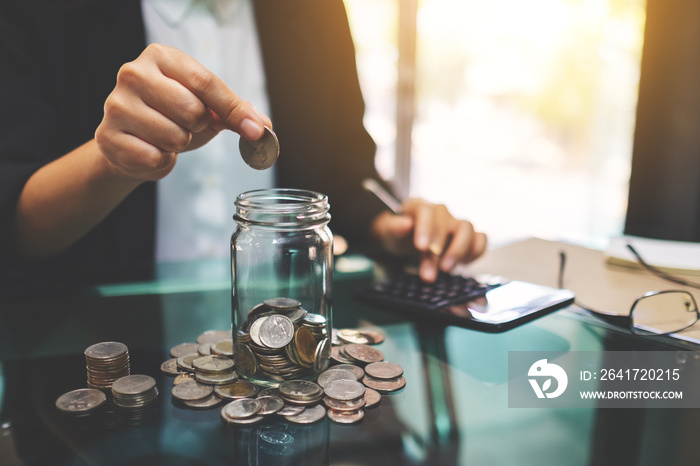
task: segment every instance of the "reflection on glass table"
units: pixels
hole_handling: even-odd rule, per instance
[[[353,290],[372,281],[372,269],[334,274],[333,328],[378,328],[387,337],[379,347],[387,360],[403,366],[407,385],[401,392],[386,396],[355,425],[340,425],[326,419],[311,425],[293,425],[275,417],[255,426],[235,427],[222,423],[219,410],[189,410],[179,407],[170,396],[172,379],[158,370],[173,345],[194,340],[203,330],[231,328],[230,285],[180,281],[182,289],[162,283],[125,285],[0,302],[0,390],[2,435],[0,457],[24,465],[219,465],[242,464],[366,465],[561,464],[655,464],[659,457],[674,465],[696,460],[692,439],[678,433],[696,431],[699,420],[695,410],[511,409],[508,405],[508,351],[532,351],[675,350],[672,346],[578,320],[574,314],[562,310],[498,335],[456,327],[433,326],[356,301]],[[129,347],[132,372],[154,376],[160,393],[155,411],[139,424],[105,413],[92,419],[68,419],[56,410],[55,401],[62,393],[85,386],[84,348],[99,341],[121,341]]]

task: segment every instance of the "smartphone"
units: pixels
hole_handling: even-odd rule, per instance
[[[574,302],[574,293],[569,290],[554,288],[522,281],[505,281],[500,277],[480,276],[474,278],[485,285],[482,292],[466,298],[459,303],[453,299],[449,304],[441,305],[439,300],[433,305],[426,305],[404,291],[397,292],[397,288],[376,283],[371,286],[357,289],[355,294],[363,301],[380,306],[385,309],[428,324],[445,325],[453,325],[486,332],[497,333],[506,331],[570,305]],[[399,290],[406,289],[399,286]]]

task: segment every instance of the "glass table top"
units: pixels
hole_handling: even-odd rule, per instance
[[[106,286],[60,294],[0,301],[0,465],[278,465],[289,464],[320,465],[480,465],[697,464],[694,438],[700,418],[696,409],[597,409],[593,406],[583,409],[508,408],[508,351],[601,351],[674,350],[678,348],[662,342],[634,337],[583,320],[565,309],[504,333],[488,334],[457,327],[433,327],[427,322],[414,322],[355,300],[353,290],[372,281],[373,272],[357,258],[356,266],[334,274],[333,321],[334,328],[374,327],[385,334],[385,340],[379,347],[387,360],[403,366],[407,386],[400,392],[383,396],[379,406],[366,410],[364,420],[351,426],[334,423],[327,418],[308,426],[290,423],[275,415],[254,426],[230,426],[221,421],[220,409],[192,410],[181,408],[171,397],[172,378],[160,372],[160,363],[170,358],[168,349],[182,342],[192,342],[205,330],[230,328],[230,285],[220,272],[222,264],[197,264],[198,269],[175,267],[161,271],[155,282]],[[86,386],[84,349],[100,341],[120,341],[129,347],[132,373],[153,375],[160,393],[155,411],[143,419],[130,419],[112,411],[80,420],[69,419],[55,409],[55,400],[65,392]]]

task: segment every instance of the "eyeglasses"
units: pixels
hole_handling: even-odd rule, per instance
[[[624,328],[637,335],[665,335],[681,331],[693,325],[700,320],[700,313],[696,302],[692,294],[683,290],[666,290],[648,292],[636,299],[632,305],[628,315],[618,315],[595,310],[575,302],[579,307],[593,316],[614,326]],[[700,284],[674,276],[648,264],[629,242],[627,246],[642,267],[651,273],[665,280],[682,285],[700,289]],[[566,254],[562,251],[560,255],[559,287],[563,289],[563,278],[566,258]]]

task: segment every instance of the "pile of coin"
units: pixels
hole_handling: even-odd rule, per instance
[[[381,393],[391,393],[400,390],[405,387],[406,382],[403,376],[403,370],[399,365],[388,362],[376,362],[366,365],[364,369],[366,374],[361,381],[364,385]]]
[[[321,372],[327,368],[330,361],[331,345],[328,333],[327,320],[323,315],[307,312],[300,302],[290,298],[281,297],[266,300],[249,311],[246,320],[239,326],[234,347],[234,355],[239,371],[246,376],[258,380],[280,382],[308,377]]]
[[[161,369],[163,373],[174,376],[172,395],[182,408],[207,409],[226,403],[221,409],[221,418],[226,424],[245,425],[254,424],[270,416],[279,416],[292,423],[309,424],[327,417],[337,423],[350,424],[362,421],[365,410],[379,405],[383,393],[394,393],[405,386],[402,369],[396,364],[384,362],[384,353],[366,344],[356,343],[362,339],[374,342],[383,342],[384,336],[376,331],[348,329],[332,329],[331,333],[339,346],[333,346],[334,354],[341,355],[342,359],[334,359],[335,365],[324,370],[316,378],[282,380],[277,387],[263,388],[250,381],[237,379],[227,383],[220,383],[217,375],[230,371],[235,373],[241,370],[231,359],[207,352],[222,342],[231,342],[224,331],[210,330],[200,335],[196,343],[184,343],[171,348],[173,358],[163,363]],[[285,344],[285,348],[294,347],[294,337],[286,343],[287,338],[266,334],[265,317],[273,319],[269,325],[282,325],[284,335],[289,333],[288,322],[273,316],[287,317],[294,327],[295,338],[300,329],[306,329],[313,334],[307,322],[323,322],[317,317],[291,319],[289,315],[294,311],[309,316],[296,302],[282,298],[277,300],[269,300],[257,309],[242,327],[247,331],[241,333],[256,335],[246,345],[256,352]],[[326,325],[318,325],[318,337],[330,342]]]
[[[110,341],[95,344],[87,348],[84,352],[86,363],[88,388],[75,389],[62,395],[56,400],[56,409],[63,414],[75,419],[98,419],[102,426],[131,425],[140,424],[157,410],[158,391],[155,379],[146,375],[131,375],[128,348],[122,343]],[[93,418],[96,413],[100,415]]]
[[[355,343],[332,347],[331,356],[334,361],[343,364],[358,364],[363,366],[370,363],[379,362],[384,360],[384,354],[379,350],[368,345]]]
[[[366,388],[363,384],[355,380],[339,379],[329,381],[324,390],[325,396],[323,400],[325,405],[329,408],[327,415],[332,421],[340,423],[349,424],[356,423],[363,419],[365,410],[361,409],[367,404],[364,396]]]
[[[84,351],[87,373],[87,387],[103,390],[109,390],[115,380],[130,374],[130,363],[129,354],[127,346],[122,343],[110,341],[98,343],[89,347]]]
[[[134,409],[143,408],[155,402],[158,397],[158,392],[155,379],[147,375],[130,375],[118,379],[112,384],[111,391],[114,404],[119,407]]]
[[[202,384],[192,379],[178,384],[174,385],[171,392],[172,396],[186,406],[193,409],[209,409],[220,405],[221,399],[214,395],[214,386]]]

